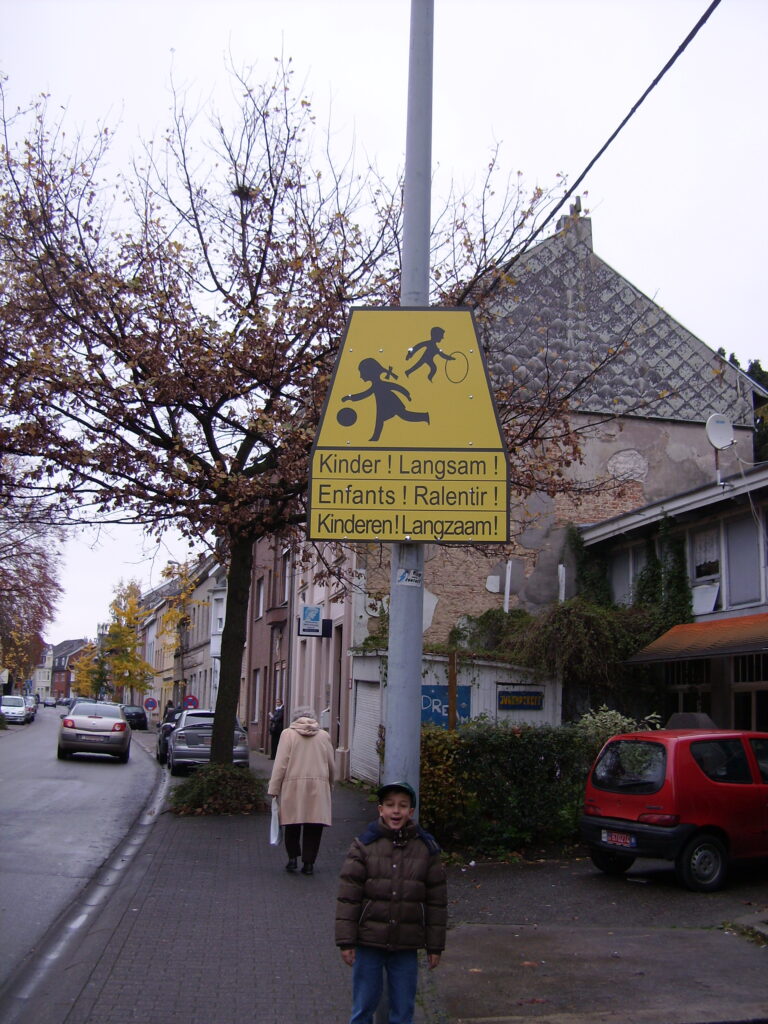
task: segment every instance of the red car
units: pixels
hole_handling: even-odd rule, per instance
[[[625,873],[638,857],[673,860],[679,883],[694,891],[709,892],[724,886],[730,859],[768,857],[768,733],[727,730],[667,729],[618,735],[609,739],[600,751],[587,780],[580,832],[596,867],[609,874]]]

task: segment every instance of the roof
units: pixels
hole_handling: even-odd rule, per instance
[[[729,477],[719,483],[710,483],[684,493],[673,495],[650,504],[595,523],[580,526],[579,531],[585,544],[589,546],[626,535],[641,534],[649,527],[667,518],[676,519],[694,517],[705,508],[751,502],[756,493],[768,487],[768,466],[762,466],[756,470],[746,471]]]
[[[768,652],[768,613],[764,613],[676,625],[627,660],[634,664],[716,657]]]
[[[699,339],[593,252],[590,218],[574,216],[564,218],[555,234],[528,250],[516,263],[509,278],[483,306],[492,319],[485,339],[488,365],[492,378],[513,381],[518,396],[535,398],[550,391],[570,395],[570,410],[587,414],[632,416],[704,424],[712,412],[726,413],[736,428],[754,428],[753,395],[766,396],[765,389]]]

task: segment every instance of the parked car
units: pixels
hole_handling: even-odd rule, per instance
[[[44,707],[55,707],[57,702],[56,702],[55,698],[51,697],[45,697],[43,703]]]
[[[213,710],[191,709],[182,711],[173,730],[169,733],[167,759],[171,774],[175,776],[181,774],[184,770],[209,763],[214,714]],[[236,720],[233,738],[233,763],[249,765],[249,751],[246,732],[240,723]]]
[[[148,721],[146,713],[143,707],[123,704],[122,707],[129,724],[133,730],[148,730]]]
[[[638,857],[673,860],[678,881],[692,891],[707,892],[723,887],[731,859],[768,857],[768,734],[748,731],[669,729],[616,735],[606,742],[592,767],[587,781],[580,830],[596,868],[611,875],[625,873]]]
[[[24,698],[19,695],[12,694],[8,695],[2,695],[0,709],[6,720],[9,723],[13,722],[21,724],[27,724],[30,720],[29,713]]]
[[[168,738],[181,714],[181,709],[167,710],[163,721],[158,727],[156,747],[156,758],[159,763],[163,765],[167,763],[168,745]]]
[[[25,704],[27,709],[28,721],[34,721],[37,713],[37,705],[34,696],[30,695],[25,695],[24,698]]]
[[[89,702],[80,700],[66,713],[62,715],[58,741],[57,755],[59,759],[65,759],[74,753],[100,753],[113,755],[122,763],[127,763],[129,759],[131,736],[131,731],[122,708],[119,704],[102,702]]]

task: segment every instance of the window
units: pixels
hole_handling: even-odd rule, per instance
[[[261,697],[261,671],[258,667],[253,669],[252,702],[252,712],[251,717],[253,724],[258,723],[258,714],[259,704]]]
[[[739,740],[719,740],[713,739],[691,743],[691,754],[704,773],[713,781],[727,783],[751,783],[752,779],[744,748]]]
[[[740,688],[733,690],[733,727],[737,729],[760,731],[768,731],[768,688],[764,687]]]
[[[647,564],[648,558],[647,544],[643,542],[614,552],[609,556],[608,567],[609,580],[613,599],[616,604],[630,605],[634,598],[634,589],[638,577]]]
[[[630,792],[640,794],[646,794],[658,791],[664,782],[666,766],[666,750],[661,743],[633,740],[618,740],[609,744],[605,749],[594,769],[592,780],[596,788],[614,792]]]
[[[687,661],[668,662],[663,665],[665,686],[670,687],[697,687],[710,685],[710,666],[709,659],[692,659]]]
[[[768,741],[761,739],[755,738],[750,740],[751,746],[759,767],[761,778],[764,783],[768,783]]]
[[[609,573],[610,585],[613,599],[616,604],[629,605],[631,601],[630,572],[630,554],[627,549],[616,553],[611,557],[609,565]]]
[[[727,521],[725,528],[727,559],[728,603],[730,607],[758,602],[760,598],[760,567],[758,555],[759,541],[757,525],[751,517]]]
[[[692,539],[692,551],[693,577],[694,581],[709,579],[720,575],[720,546],[719,531],[716,527],[694,533]]]
[[[264,578],[260,577],[255,583],[254,598],[254,618],[257,619],[262,617],[264,609]]]
[[[734,683],[760,682],[768,682],[768,655],[760,653],[756,654],[739,655],[734,658]]]

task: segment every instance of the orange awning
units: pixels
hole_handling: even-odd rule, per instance
[[[628,659],[628,663],[642,663],[683,660],[768,652],[768,613],[727,618],[677,625]]]

